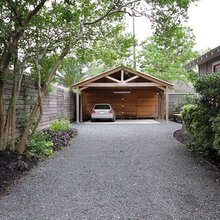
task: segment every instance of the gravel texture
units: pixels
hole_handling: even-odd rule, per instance
[[[19,184],[15,186],[9,195],[0,198],[0,220],[6,220],[33,220],[37,219],[44,220],[112,220],[116,219],[131,220],[153,219],[163,220],[212,219],[220,219],[220,172],[205,161],[194,156],[181,144],[172,137],[174,130],[180,129],[180,125],[172,122],[163,122],[155,125],[146,125],[142,124],[136,125],[121,125],[81,124],[72,126],[79,130],[79,136],[72,141],[72,145],[31,171],[29,175],[22,178]]]

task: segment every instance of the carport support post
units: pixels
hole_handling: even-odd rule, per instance
[[[81,90],[80,99],[80,122],[84,121],[83,120],[83,111],[82,106],[83,108],[83,93]]]
[[[164,110],[165,102],[164,95],[164,91],[162,91],[161,100],[161,119],[164,120]]]
[[[169,93],[167,85],[166,87],[166,121],[170,120],[169,119]]]
[[[79,87],[77,87],[76,90],[76,123],[79,123]]]

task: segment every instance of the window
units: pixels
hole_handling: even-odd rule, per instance
[[[215,72],[220,72],[220,61],[218,61],[212,64],[212,70],[213,74]]]
[[[95,105],[94,109],[110,109],[110,106],[109,105],[101,104],[99,105]]]
[[[214,72],[220,72],[220,64],[216,65],[214,67]]]

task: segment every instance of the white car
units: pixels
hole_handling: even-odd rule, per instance
[[[112,120],[110,121],[114,122],[116,118],[115,112],[111,105],[109,104],[96,104],[93,108],[91,116],[91,121],[94,121],[99,119],[100,120]]]

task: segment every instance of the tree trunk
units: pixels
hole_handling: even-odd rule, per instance
[[[13,85],[12,101],[11,106],[11,136],[10,147],[13,148],[14,148],[15,138],[16,119],[16,106],[18,89],[17,74],[19,75],[18,66],[18,45],[16,48],[16,57],[14,63],[14,75],[15,77]]]
[[[0,77],[0,149],[4,149],[6,145],[7,144],[5,140],[8,139],[8,129],[10,129],[10,122],[9,124],[11,111],[11,106],[9,106],[7,116],[6,121],[5,123],[4,116],[5,118],[4,108],[3,95],[4,91],[4,87],[8,72],[8,71],[10,60],[13,54],[17,52],[17,45],[18,41],[14,39],[13,43],[10,44],[7,48],[5,53],[3,57],[1,57]]]
[[[0,149],[4,149],[4,143],[5,135],[4,133],[6,129],[5,128],[5,123],[4,116],[5,118],[4,110],[3,95],[4,85],[6,78],[9,65],[9,62],[13,54],[17,47],[18,43],[19,40],[30,23],[32,19],[41,9],[44,5],[46,1],[47,0],[41,0],[28,15],[25,20],[21,27],[23,28],[19,28],[14,32],[10,33],[8,37],[6,38],[10,39],[8,43],[7,41],[5,44],[6,45],[0,58]]]
[[[42,98],[44,97],[52,79],[61,63],[64,58],[69,51],[73,44],[77,43],[83,36],[83,27],[81,22],[80,25],[80,32],[78,37],[73,41],[69,43],[67,43],[60,55],[56,63],[50,73],[41,91]],[[38,100],[39,100],[39,96],[36,101],[33,109],[28,121],[25,129],[18,146],[17,151],[21,154],[25,151],[26,145],[26,140],[27,140],[30,129],[36,117],[39,106],[40,106]]]
[[[30,141],[35,133],[42,118],[43,112],[43,102],[41,88],[41,79],[40,68],[38,60],[35,60],[35,65],[37,70],[38,76],[38,103],[40,108],[40,112],[36,123],[32,131],[32,132],[28,138],[28,141]]]
[[[23,134],[20,141],[17,149],[18,153],[22,154],[24,151],[26,147],[26,140],[27,140],[30,129],[36,117],[38,109],[40,105],[39,104],[39,95],[36,101],[33,109],[26,126]],[[71,45],[66,45],[66,46],[62,52],[56,63],[54,67],[51,71],[48,78],[47,79],[41,92],[42,98],[44,97],[51,81],[55,73],[62,61],[65,56],[68,52],[70,48]],[[32,135],[33,137],[33,134]]]
[[[3,88],[4,87],[0,88],[0,149],[3,149],[4,148],[3,144],[4,134],[4,111],[3,96]]]

